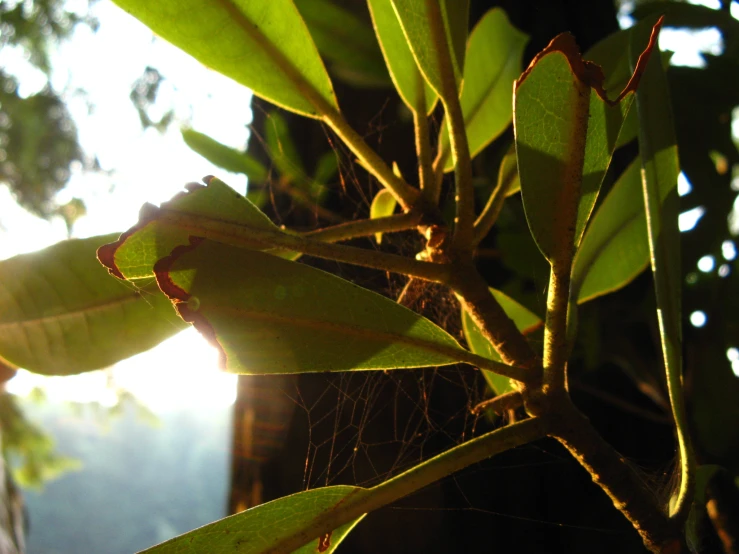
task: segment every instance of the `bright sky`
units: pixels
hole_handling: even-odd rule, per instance
[[[97,156],[104,170],[112,170],[112,175],[87,173],[75,167],[68,187],[57,198],[63,204],[75,196],[84,200],[89,214],[76,222],[73,236],[84,237],[125,230],[137,221],[138,211],[144,202],[160,203],[175,195],[186,182],[197,181],[207,174],[215,174],[244,194],[247,178],[223,172],[190,150],[181,139],[179,127],[186,124],[228,145],[244,148],[248,137],[246,125],[251,119],[249,90],[208,69],[164,41],[153,36],[150,30],[107,0],[101,0],[93,5],[93,14],[101,21],[97,34],[81,25],[71,40],[63,44],[53,58],[55,90],[66,91],[65,98],[78,126],[80,141],[87,154]],[[218,371],[215,351],[192,328],[148,352],[117,364],[113,369],[114,383],[132,392],[155,411],[202,403],[230,403],[235,398],[235,377]],[[49,222],[36,218],[17,206],[6,187],[0,186],[0,259],[42,248],[66,238],[66,228],[59,217]],[[104,373],[98,372],[70,378],[49,379],[21,371],[8,386],[12,393],[25,394],[34,386],[43,386],[49,398],[109,403],[115,400]],[[157,68],[167,79],[161,84],[158,103],[164,111],[172,105],[176,111],[176,121],[163,136],[153,129],[142,132],[138,115],[129,98],[132,83],[142,75],[147,65]],[[0,54],[0,65],[21,79],[22,94],[31,94],[44,85],[43,78],[15,51],[4,49]],[[87,2],[71,1],[69,5],[84,11]]]

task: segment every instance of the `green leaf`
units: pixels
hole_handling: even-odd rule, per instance
[[[251,184],[264,183],[267,179],[268,171],[261,162],[249,154],[227,146],[204,134],[191,129],[182,129],[181,133],[186,144],[193,150],[218,167],[233,173],[242,173],[248,177]]]
[[[306,178],[306,171],[298,153],[297,147],[292,139],[286,119],[277,111],[271,111],[265,124],[265,140],[270,158],[279,171],[282,178],[289,182],[304,182]]]
[[[406,40],[401,26],[390,0],[368,0],[368,4],[373,21],[377,38],[381,47],[386,64],[394,84],[402,100],[412,111],[416,112],[417,100],[423,92],[427,114],[432,111],[438,96],[421,77],[414,58]]]
[[[187,186],[187,191],[177,195],[170,201],[163,203],[160,208],[147,204],[142,208],[139,223],[121,235],[117,241],[103,246],[98,250],[98,259],[114,275],[122,279],[140,279],[154,276],[153,266],[161,258],[168,255],[178,245],[187,244],[190,236],[203,234],[202,230],[194,228],[189,216],[194,216],[212,221],[216,227],[219,223],[231,223],[253,228],[281,231],[254,204],[218,179],[212,177],[207,179],[207,186],[193,183]],[[182,225],[163,222],[160,217],[162,213],[184,217]],[[240,239],[236,243],[243,246],[244,240]],[[229,237],[224,237],[224,241],[229,241]]]
[[[609,35],[597,43],[584,55],[585,59],[600,65],[606,76],[604,86],[605,90],[609,92],[609,96],[614,97],[628,85],[632,72],[629,55],[633,33],[636,31],[635,26]],[[630,110],[625,120],[617,141],[616,149],[637,138],[638,132],[638,119],[636,110]],[[664,67],[668,66],[672,52],[660,52],[661,59]],[[646,47],[649,38],[645,36],[646,40],[639,51]]]
[[[532,333],[541,327],[543,322],[538,316],[501,291],[491,288],[490,291],[506,313],[513,321],[518,329],[525,335]],[[497,361],[502,360],[492,345],[483,335],[479,328],[466,310],[462,309],[462,319],[464,335],[470,350],[476,354]],[[495,395],[503,394],[514,389],[509,378],[487,370],[483,370],[484,377]]]
[[[0,262],[0,357],[11,365],[47,375],[66,375],[103,368],[150,348],[184,328],[168,302],[152,281],[136,287],[112,278],[95,259],[95,251],[101,245],[113,239],[114,234],[80,240],[65,241],[38,252],[22,255]]]
[[[594,215],[586,231],[574,262],[571,285],[572,295],[580,303],[617,290],[630,282],[646,268],[649,263],[649,249],[645,214],[641,186],[641,161],[638,157],[625,171],[617,181]]]
[[[152,29],[155,33],[191,55],[205,65],[247,87],[259,96],[286,109],[311,117],[319,117],[329,109],[339,110],[330,80],[306,25],[292,0],[223,0],[216,2],[209,0],[115,0],[118,5]]]
[[[331,63],[332,73],[349,84],[366,87],[384,87],[390,84],[388,73],[372,29],[354,13],[342,7],[340,3],[328,0],[295,0],[296,5],[307,25],[313,39],[321,55]]]
[[[469,21],[469,0],[391,0],[417,65],[427,82],[439,96],[443,94],[442,81],[443,72],[441,58],[444,49],[448,50],[458,90],[463,76],[465,46]],[[446,40],[443,44],[436,44],[432,31],[437,14],[441,16]]]
[[[550,263],[568,259],[579,244],[587,221],[594,206],[601,183],[610,162],[622,124],[633,100],[633,91],[639,79],[632,79],[616,101],[609,101],[603,88],[603,75],[598,67],[581,59],[572,35],[558,35],[535,59],[515,85],[514,123],[521,189],[527,221],[538,246]]]
[[[323,185],[327,184],[338,173],[338,160],[336,152],[329,150],[319,157],[316,163],[313,179],[315,183]]]
[[[221,352],[221,365],[231,372],[253,374],[409,368],[452,364],[468,353],[446,332],[428,320],[384,297],[317,269],[256,251],[241,249],[193,237],[189,245],[176,248],[171,255],[157,262],[155,271],[160,288],[172,300],[183,319],[191,323]]]
[[[642,165],[642,181],[653,275],[657,300],[658,320],[669,396],[676,425],[681,461],[681,486],[675,509],[680,512],[688,509],[692,487],[691,479],[694,463],[682,387],[681,269],[680,254],[680,240],[678,224],[679,202],[677,187],[679,168],[677,145],[666,77],[659,56],[649,60],[644,71],[644,86],[637,91],[637,106],[639,122],[639,146]],[[631,60],[633,66],[637,66],[638,46],[649,31],[649,21],[639,23],[632,36]]]
[[[504,11],[500,8],[494,8],[486,13],[470,34],[464,71],[464,84],[460,99],[471,156],[473,157],[503,132],[512,121],[512,108],[513,82],[520,76],[523,53],[528,37],[511,25]],[[445,171],[450,171],[454,168],[450,153],[449,137],[445,118],[440,136],[440,147],[446,160]]]
[[[370,212],[370,218],[375,219],[392,215],[397,204],[395,197],[386,189],[381,189],[376,195],[371,203]],[[382,233],[376,233],[375,236],[377,243],[380,244],[382,240]]]
[[[348,498],[366,490],[358,487],[339,485],[301,492],[272,501],[201,527],[146,550],[141,554],[179,554],[194,552],[206,552],[215,554],[237,552],[244,554],[260,554],[268,552],[286,538],[293,536],[296,531],[308,526],[315,519]],[[330,553],[334,552],[340,543],[364,516],[340,527],[327,536],[311,541],[295,552],[299,554],[308,554],[317,552]]]

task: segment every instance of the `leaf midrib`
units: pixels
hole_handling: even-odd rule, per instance
[[[10,321],[0,321],[0,330],[16,326],[22,326],[55,321],[61,321],[65,319],[70,319],[91,313],[104,311],[112,307],[128,304],[142,298],[140,292],[132,292],[123,296],[119,296],[111,300],[87,304],[81,307],[55,314]]]

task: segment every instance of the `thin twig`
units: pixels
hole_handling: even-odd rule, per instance
[[[413,229],[419,224],[422,216],[419,212],[412,211],[407,213],[396,214],[381,218],[350,221],[341,224],[302,233],[303,236],[327,242],[338,242],[360,237],[371,236],[377,233],[385,233],[403,231]]]
[[[181,213],[161,208],[158,221],[184,229],[190,230],[192,235],[247,248],[274,249],[284,249],[318,257],[361,266],[413,276],[429,281],[444,283],[448,280],[451,269],[448,265],[439,263],[420,261],[398,255],[344,245],[330,243],[284,232],[276,228],[268,228],[254,227],[217,220],[210,217]]]
[[[324,535],[364,514],[396,501],[472,464],[482,461],[504,451],[535,441],[547,433],[547,421],[534,418],[515,423],[473,439],[446,451],[377,486],[367,489],[357,489],[331,508],[322,513],[304,528],[272,546],[268,552],[277,554],[295,551],[316,538]]]

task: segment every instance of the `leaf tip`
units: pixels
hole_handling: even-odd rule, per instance
[[[558,52],[565,56],[573,73],[580,81],[596,90],[600,96],[605,96],[603,85],[605,78],[602,70],[600,66],[592,62],[583,59],[574,36],[569,33],[561,33],[553,38],[550,42],[542,51],[537,54],[523,73],[516,82],[515,87],[518,88],[524,81],[541,59],[550,54]]]
[[[617,103],[629,93],[636,90],[653,51],[657,44],[658,37],[664,20],[664,15],[660,17],[652,28],[649,40],[646,47],[639,56],[632,75],[627,84],[614,103]]]

